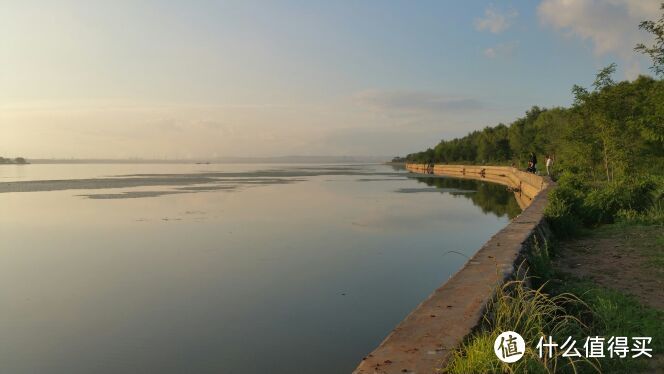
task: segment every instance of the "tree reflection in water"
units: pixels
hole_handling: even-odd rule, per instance
[[[511,219],[521,213],[521,209],[511,191],[508,191],[506,187],[502,185],[475,180],[465,179],[460,179],[436,176],[428,176],[426,177],[415,177],[414,179],[429,186],[443,189],[440,193],[449,193],[456,197],[461,197],[469,199],[485,213],[491,213],[501,217],[506,215]],[[450,192],[449,189],[455,189],[475,192]]]

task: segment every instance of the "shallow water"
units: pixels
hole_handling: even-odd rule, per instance
[[[381,165],[142,165],[138,164],[0,166],[0,294],[3,306],[0,315],[0,373],[293,373],[298,372],[347,373],[390,332],[395,325],[467,260],[455,250],[470,256],[519,211],[513,197],[502,186],[443,178],[414,178],[403,171]]]

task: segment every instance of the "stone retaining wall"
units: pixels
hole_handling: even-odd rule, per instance
[[[482,246],[477,252],[461,269],[410,313],[385,339],[376,349],[365,357],[354,372],[358,374],[377,373],[435,373],[436,369],[444,366],[452,352],[479,323],[497,285],[512,277],[536,237],[547,236],[547,229],[542,217],[547,201],[547,196],[551,183],[545,178],[509,167],[454,165],[436,165],[432,168],[424,165],[406,164],[407,169],[412,172],[482,180],[503,184],[513,189],[523,212]]]

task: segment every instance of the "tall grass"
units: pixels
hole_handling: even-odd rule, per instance
[[[592,309],[592,319],[588,322],[591,336],[602,336],[606,337],[617,336],[648,336],[653,337],[651,348],[653,349],[654,354],[652,359],[644,357],[625,359],[602,358],[599,362],[603,373],[660,372],[655,369],[658,365],[660,371],[664,366],[664,358],[658,357],[664,349],[664,341],[659,337],[664,337],[664,312],[641,304],[635,297],[613,290],[601,287],[587,280],[567,279],[559,284],[559,288],[578,295]]]
[[[529,278],[509,281],[497,288],[493,300],[489,303],[481,327],[453,355],[450,362],[443,372],[450,373],[539,373],[576,372],[580,366],[599,371],[597,363],[585,358],[574,358],[562,357],[562,352],[558,351],[550,359],[545,353],[541,359],[536,347],[540,337],[547,336],[558,338],[565,336],[587,336],[588,328],[584,322],[567,312],[571,305],[575,309],[588,308],[580,299],[568,292],[552,296],[541,291],[544,286],[534,289],[528,287]],[[526,349],[523,357],[515,363],[504,363],[495,356],[493,346],[495,340],[503,331],[514,331],[520,334],[526,342]]]
[[[533,236],[533,246],[527,255],[527,259],[529,266],[529,271],[533,277],[529,280],[538,287],[544,285],[553,275],[553,269],[551,261],[551,255],[549,246],[549,242],[545,240],[543,246],[540,246],[537,236]]]
[[[617,212],[616,219],[617,222],[623,224],[632,224],[655,225],[664,225],[664,197],[660,197],[654,201],[652,205],[643,211],[640,212],[632,209],[624,209]]]
[[[551,359],[547,356],[540,358],[537,347],[540,337],[552,336],[559,345],[568,335],[581,342],[588,336],[664,336],[664,313],[642,305],[631,296],[603,288],[591,282],[571,278],[555,272],[551,267],[549,243],[545,241],[543,247],[535,240],[528,254],[529,274],[536,275],[509,281],[496,288],[494,297],[488,304],[482,322],[478,328],[453,354],[443,373],[575,373],[606,372],[614,373],[645,372],[653,368],[654,362],[643,358],[624,360],[605,358],[595,359],[562,357],[563,351],[558,347]],[[496,338],[504,331],[516,331],[526,340],[526,350],[523,357],[515,363],[504,363],[496,357],[493,347]],[[664,348],[664,340],[653,339],[653,352],[661,352]],[[515,274],[523,274],[523,263]],[[549,279],[561,278],[555,282],[547,283]]]

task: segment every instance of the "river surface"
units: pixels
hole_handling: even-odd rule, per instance
[[[513,196],[499,185],[437,177],[417,177],[397,168],[383,165],[69,164],[0,165],[0,373],[349,373],[412,309],[460,268],[473,253],[520,211]]]

